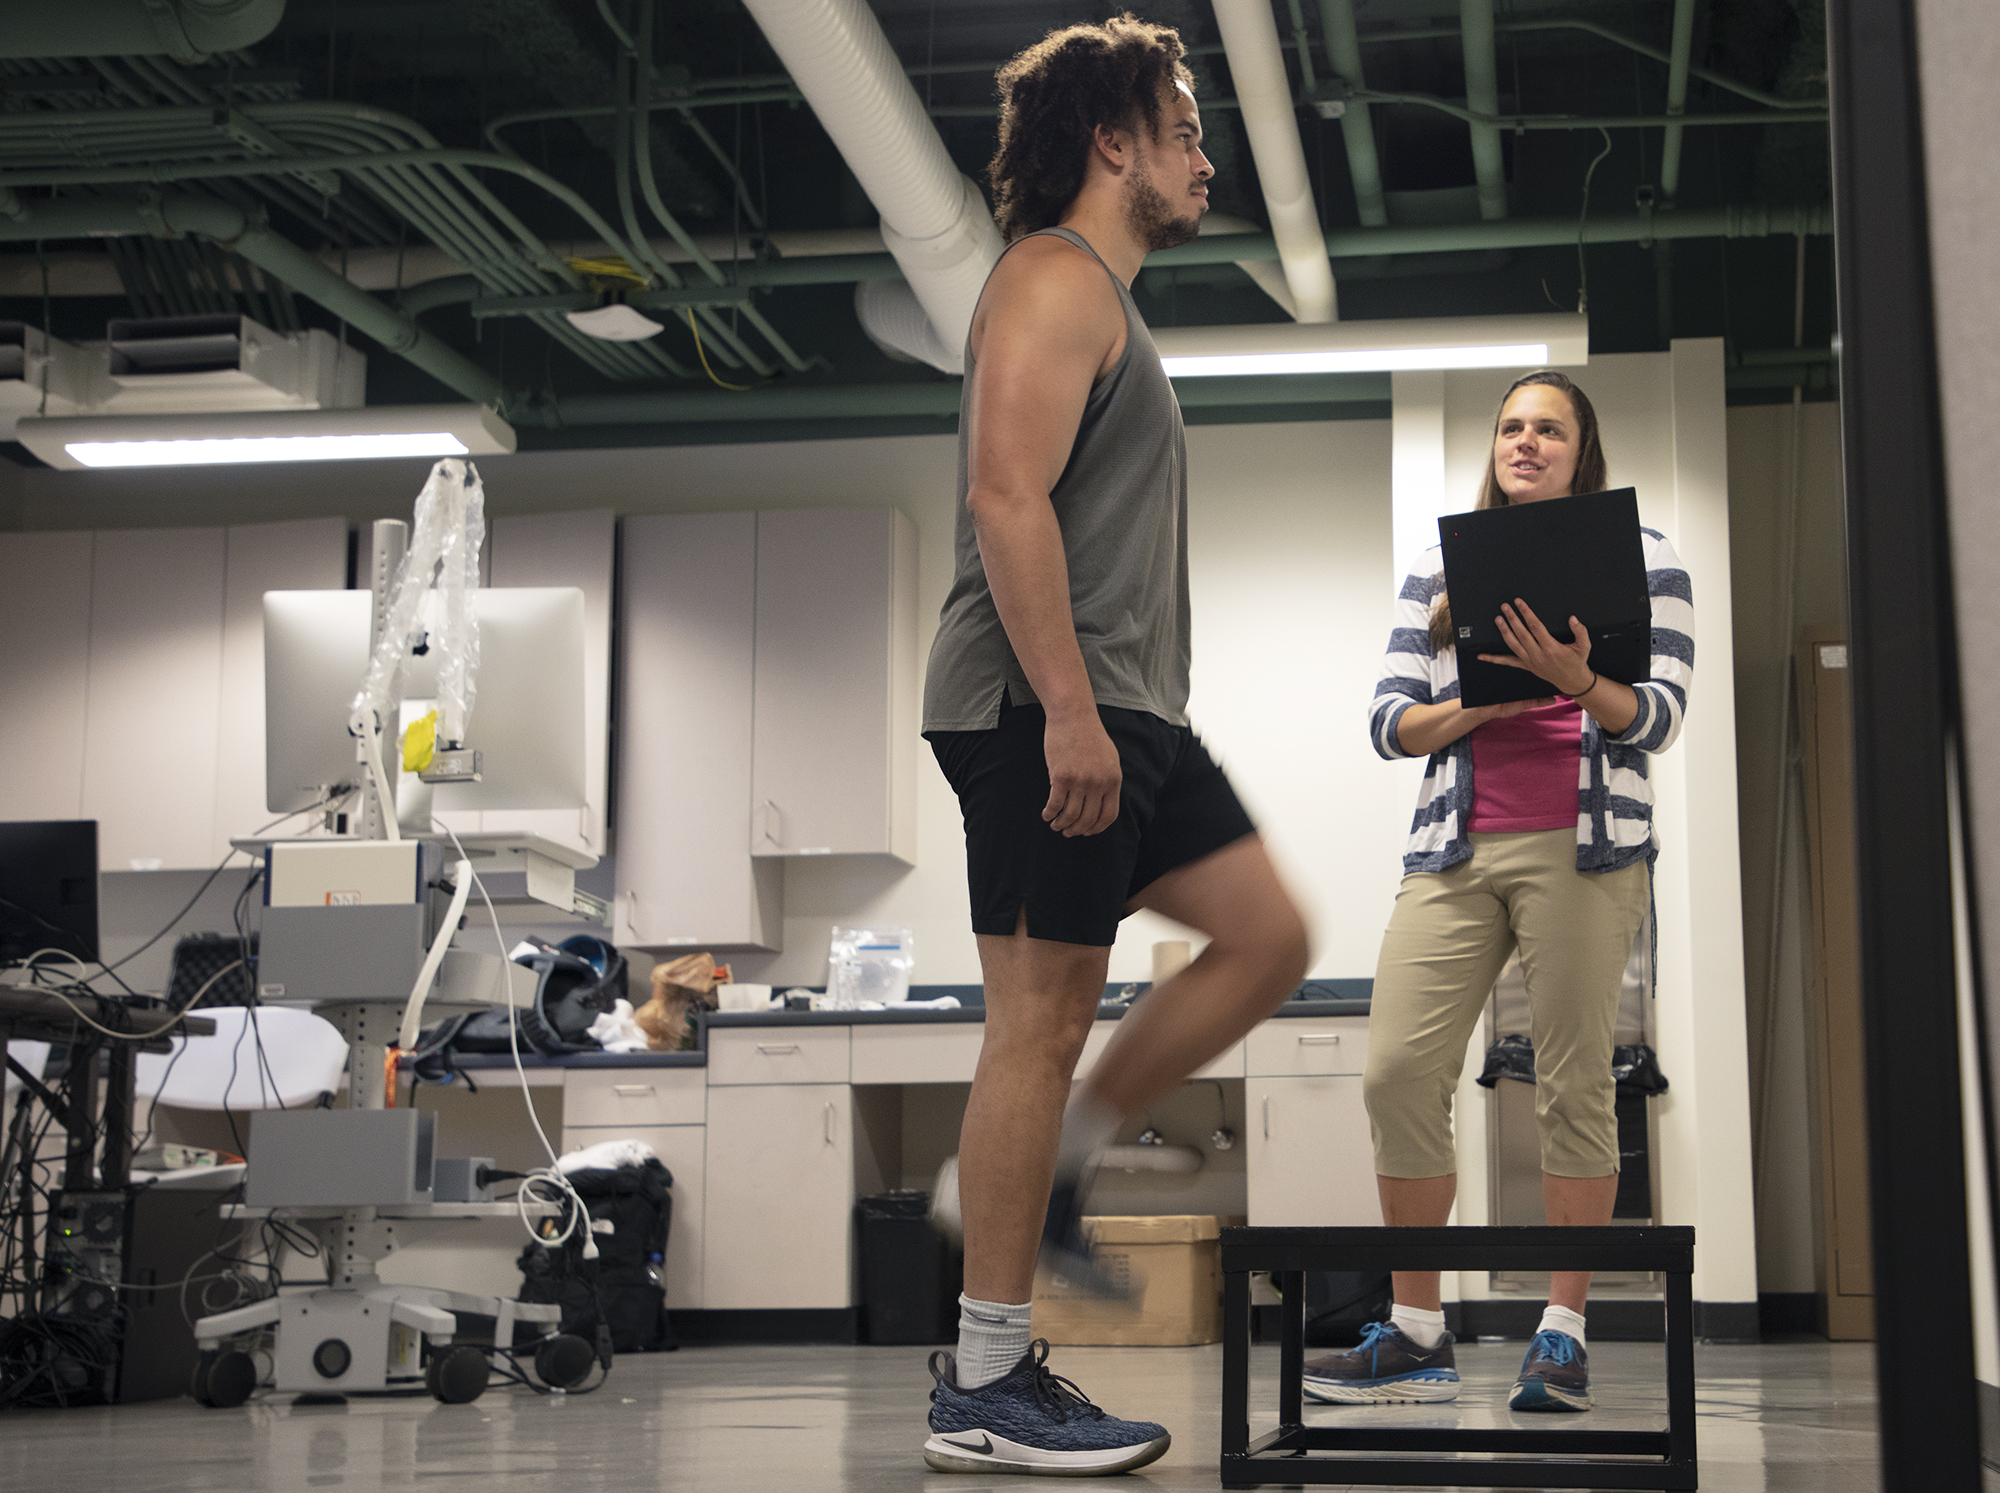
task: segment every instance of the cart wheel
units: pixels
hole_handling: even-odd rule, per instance
[[[431,1359],[426,1374],[427,1387],[436,1399],[445,1404],[463,1404],[472,1402],[482,1394],[488,1383],[489,1368],[484,1350],[470,1345],[457,1345],[435,1353]]]
[[[211,1408],[233,1408],[244,1404],[256,1387],[257,1373],[255,1362],[248,1354],[237,1352],[218,1353],[211,1351],[200,1354],[190,1391],[198,1403]]]
[[[536,1347],[534,1361],[536,1375],[549,1387],[567,1390],[579,1385],[588,1377],[595,1355],[588,1341],[579,1335],[563,1334],[542,1340]]]

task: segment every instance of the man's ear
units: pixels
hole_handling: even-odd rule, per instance
[[[1116,171],[1122,171],[1133,163],[1135,142],[1130,130],[1100,124],[1094,130],[1092,140],[1092,154],[1102,164]]]

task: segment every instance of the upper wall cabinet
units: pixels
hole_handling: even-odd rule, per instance
[[[874,853],[916,862],[915,757],[920,747],[916,650],[916,528],[895,508],[762,511],[756,517],[755,697],[750,852],[757,857]]]
[[[744,849],[750,833],[752,719],[757,521],[753,513],[636,515],[622,522],[614,942],[652,948],[700,945],[720,951],[776,949],[782,936],[782,865],[753,861]]]
[[[0,745],[9,768],[0,784],[0,817],[98,819],[100,865],[111,871],[209,867],[227,855],[229,840],[265,825],[261,629],[261,595],[267,589],[337,588],[344,583],[348,542],[342,519],[233,527],[5,535],[0,550],[9,579],[0,606]]]

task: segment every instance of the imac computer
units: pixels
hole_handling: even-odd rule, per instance
[[[585,617],[583,592],[576,588],[483,588],[470,593],[479,632],[479,659],[466,745],[481,752],[481,782],[436,785],[433,806],[438,812],[577,808],[585,804]],[[362,772],[347,719],[368,662],[371,596],[366,590],[270,591],[264,594],[264,638],[267,805],[274,814],[310,808],[334,785],[359,783]],[[406,705],[435,696],[437,664],[431,656],[406,659],[400,689]],[[383,750],[393,777],[403,725],[384,722]]]
[[[56,950],[91,963],[99,958],[98,905],[98,826],[96,820],[0,822],[0,965],[19,963],[44,950]]]

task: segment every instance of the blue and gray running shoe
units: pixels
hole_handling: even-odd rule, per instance
[[[1049,1343],[1038,1338],[1010,1374],[970,1392],[957,1389],[953,1356],[940,1351],[930,1356],[930,1369],[937,1383],[931,1393],[930,1436],[924,1447],[925,1462],[933,1471],[963,1473],[1014,1473],[1065,1476],[1108,1475],[1132,1470],[1154,1461],[1168,1449],[1171,1439],[1162,1425],[1117,1419],[1091,1403],[1073,1383],[1046,1370]]]
[[[1543,1330],[1534,1335],[1508,1403],[1511,1410],[1533,1412],[1580,1412],[1592,1409],[1586,1350],[1573,1336],[1554,1330]]]
[[[1367,1324],[1357,1348],[1311,1360],[1304,1364],[1303,1387],[1309,1397],[1325,1403],[1437,1402],[1457,1399],[1461,1387],[1453,1350],[1454,1339],[1448,1331],[1434,1348],[1425,1351],[1390,1321]]]

